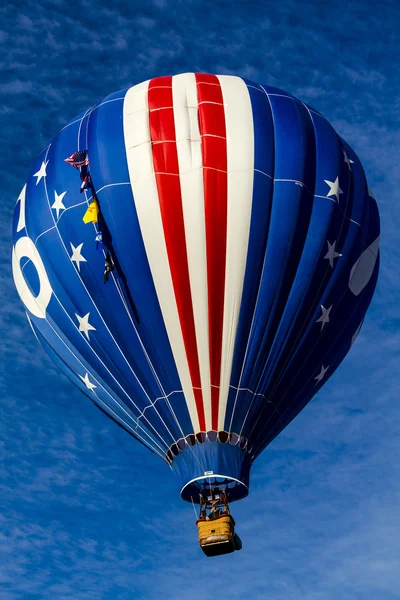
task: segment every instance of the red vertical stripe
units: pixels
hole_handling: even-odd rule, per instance
[[[174,119],[172,85],[172,77],[161,77],[150,81],[148,92],[149,118],[153,160],[159,201],[168,257],[174,290],[194,394],[200,427],[203,432],[206,428],[201,384],[189,274],[180,183],[179,170]]]
[[[206,233],[208,296],[210,360],[211,392],[211,404],[212,426],[214,430],[218,430],[218,413],[221,361],[226,258],[227,218],[227,153],[225,117],[222,92],[218,78],[214,75],[196,74],[199,108],[199,120],[202,145]]]

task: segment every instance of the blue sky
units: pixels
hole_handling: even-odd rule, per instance
[[[397,381],[400,345],[398,306],[400,298],[398,278],[400,212],[396,204],[400,180],[399,107],[400,6],[395,0],[382,2],[317,0],[272,2],[164,0],[102,2],[53,0],[38,3],[15,0],[0,7],[1,78],[2,200],[0,219],[1,336],[0,407],[0,600],[112,600],[165,598],[201,598],[250,596],[255,600],[390,600],[399,598],[400,411]],[[180,500],[176,483],[168,469],[98,411],[53,366],[32,335],[11,280],[11,222],[14,205],[35,156],[71,118],[110,93],[154,76],[189,71],[236,74],[289,91],[322,112],[360,156],[379,204],[382,219],[381,274],[376,295],[359,338],[341,367],[303,413],[275,440],[253,467],[251,496],[233,507],[244,551],[212,561],[203,557],[197,545],[193,508]]]

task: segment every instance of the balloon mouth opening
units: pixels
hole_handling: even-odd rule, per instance
[[[175,458],[187,448],[196,446],[198,444],[204,445],[208,442],[214,443],[219,442],[222,444],[228,444],[232,446],[237,446],[249,453],[249,447],[247,438],[232,432],[211,430],[207,432],[203,431],[193,434],[188,435],[184,438],[180,438],[177,442],[170,446],[165,457],[171,466]]]
[[[213,495],[217,489],[226,493],[229,502],[233,502],[245,498],[249,492],[248,486],[244,482],[232,477],[219,474],[209,473],[205,472],[203,476],[197,477],[189,481],[181,490],[180,494],[182,499],[188,502],[192,502],[196,504],[200,504],[200,495],[206,498]]]

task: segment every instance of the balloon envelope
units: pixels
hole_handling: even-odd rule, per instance
[[[13,275],[35,336],[58,366],[106,414],[165,461],[179,477],[183,499],[198,502],[203,486],[225,485],[231,501],[248,494],[250,467],[256,457],[295,417],[336,370],[358,334],[377,282],[379,255],[379,215],[358,157],[322,115],[283,91],[234,77],[190,73],[153,79],[111,95],[67,124],[37,158],[16,206],[13,231]],[[74,169],[64,160],[80,150],[90,163]]]

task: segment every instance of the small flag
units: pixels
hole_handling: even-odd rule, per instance
[[[81,181],[82,181],[80,189],[80,193],[82,193],[84,190],[91,189],[91,180],[89,172],[85,171],[87,172],[84,174],[82,168],[81,175]]]
[[[80,168],[84,166],[88,166],[89,162],[88,157],[87,150],[81,150],[74,153],[69,157],[64,160],[64,162],[66,162],[76,169]]]
[[[98,221],[99,208],[97,203],[96,200],[93,200],[88,207],[83,217],[83,220],[85,224],[92,222],[93,223],[97,223]]]
[[[100,230],[95,237],[96,243],[96,250],[101,252],[103,248],[103,238],[102,233]]]
[[[105,262],[104,271],[104,283],[107,283],[110,274],[114,268],[114,264],[113,263],[110,255],[107,251]]]

